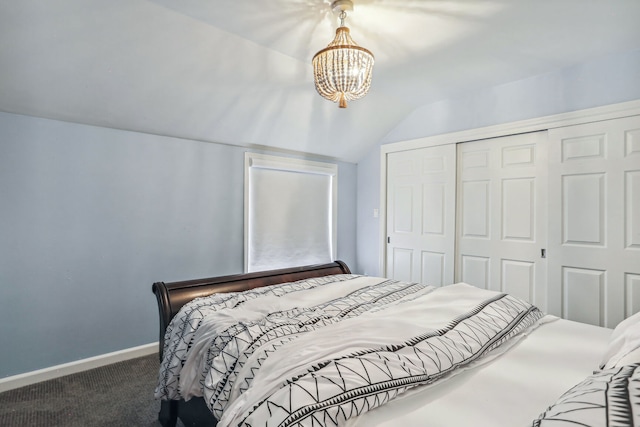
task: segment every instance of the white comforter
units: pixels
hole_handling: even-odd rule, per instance
[[[203,395],[212,410],[220,419],[219,426],[236,425],[313,425],[320,420],[323,425],[341,425],[346,419],[374,408],[418,385],[430,384],[496,354],[539,323],[542,313],[527,303],[510,296],[459,284],[441,288],[359,276],[342,275],[276,287],[270,290],[214,297],[207,301],[197,301],[185,310],[168,330],[165,357],[156,394],[160,399]]]
[[[215,323],[207,321],[207,317],[222,313],[216,320],[232,309],[239,314],[242,305],[247,305],[247,312],[254,308],[260,313],[264,313],[260,308],[265,297],[285,297],[282,301],[291,301],[292,306],[298,304],[304,307],[339,296],[353,288],[352,279],[358,276],[346,275],[321,277],[297,282],[258,288],[251,291],[215,294],[209,297],[198,298],[184,305],[168,326],[165,335],[163,357],[159,373],[159,382],[154,394],[157,399],[179,399],[202,395],[201,387],[196,386],[202,372],[191,372],[196,376],[195,385],[189,384],[187,380],[181,380],[185,371],[186,375],[193,366],[193,358],[197,357],[194,344],[198,330],[202,339],[206,343],[206,334],[210,332],[209,338],[215,339]],[[318,288],[319,292],[303,292],[313,290]],[[183,369],[185,363],[187,363],[187,369]],[[197,344],[201,347],[203,343]]]

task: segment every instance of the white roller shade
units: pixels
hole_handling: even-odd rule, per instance
[[[335,216],[336,210],[337,166],[332,164],[246,153],[245,196],[245,258],[247,271],[259,271],[278,268],[329,262],[333,260],[336,235]]]

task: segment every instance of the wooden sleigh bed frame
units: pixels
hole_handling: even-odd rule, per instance
[[[290,282],[316,277],[338,274],[351,274],[350,270],[344,262],[337,260],[331,263],[287,268],[265,271],[167,283],[163,282],[153,283],[152,290],[156,297],[158,306],[160,323],[159,334],[159,357],[161,362],[163,357],[164,341],[165,332],[171,320],[185,304],[194,299],[218,293],[237,292],[272,285]],[[179,416],[184,426],[195,426],[202,425],[215,426],[217,421],[208,409],[203,398],[193,398],[186,402],[182,400],[162,401],[159,416],[160,423],[165,427],[175,427]]]

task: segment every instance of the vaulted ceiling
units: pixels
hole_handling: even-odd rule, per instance
[[[337,21],[327,0],[0,0],[0,111],[204,141],[306,152],[354,162],[378,143],[411,112],[420,106],[476,90],[549,72],[617,52],[640,48],[640,0],[354,0],[355,7],[345,20],[356,42],[372,51],[376,59],[371,93],[343,109],[319,96],[313,87],[311,57],[332,40]]]

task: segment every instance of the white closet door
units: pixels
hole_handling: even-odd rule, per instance
[[[549,130],[549,210],[559,214],[551,216],[548,254],[549,258],[549,312],[569,319],[613,328],[624,318],[640,310],[640,117],[637,116]]]
[[[454,273],[455,211],[456,148],[453,144],[400,152],[390,153],[387,158],[387,227],[388,241],[386,255],[386,277],[402,280],[415,281],[438,286],[453,283]]]
[[[458,236],[456,262],[456,279],[482,288],[507,292],[531,302],[544,310],[546,306],[546,261],[541,252],[546,248],[547,224],[546,199],[547,138],[545,132],[537,132],[458,144]]]

